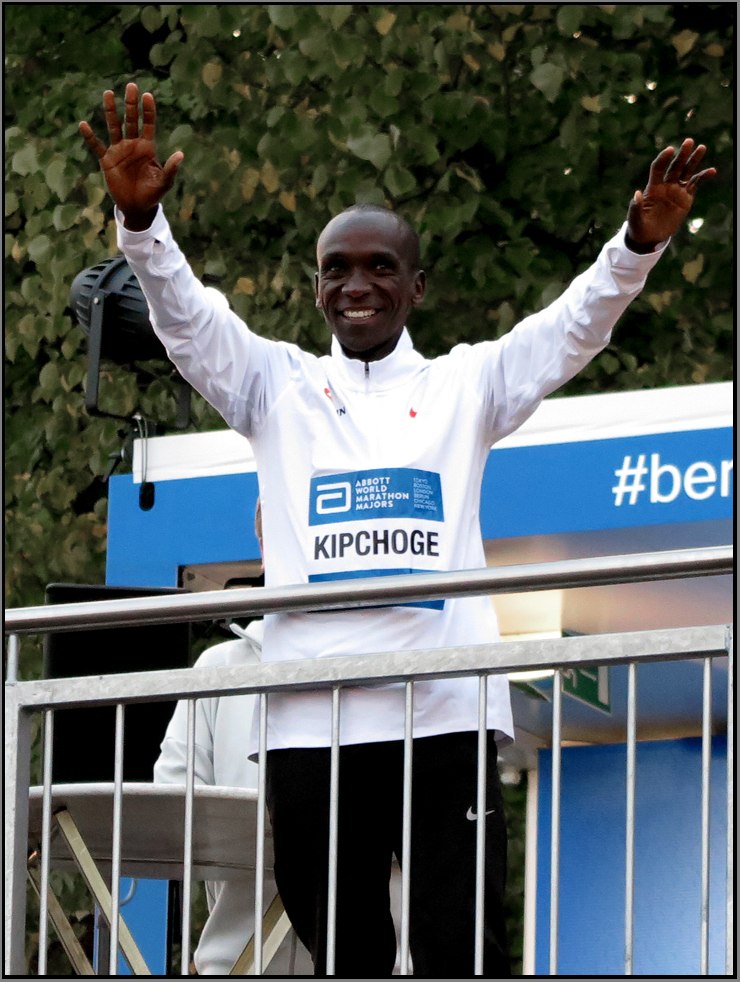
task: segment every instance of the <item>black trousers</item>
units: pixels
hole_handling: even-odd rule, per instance
[[[474,977],[475,878],[477,774],[477,732],[463,732],[414,740],[411,864],[410,944],[415,977],[462,979]],[[391,977],[396,955],[396,938],[389,907],[389,883],[393,853],[401,861],[402,830],[403,742],[394,741],[343,747],[340,752],[339,827],[337,890],[336,976],[351,978]],[[267,752],[267,798],[274,838],[276,882],[284,905],[298,936],[311,954],[316,976],[326,976],[326,949],[330,749],[295,749]],[[486,901],[484,963],[485,976],[498,978],[510,976],[504,920],[504,893],[506,873],[506,825],[496,763],[496,744],[489,733],[486,820]]]

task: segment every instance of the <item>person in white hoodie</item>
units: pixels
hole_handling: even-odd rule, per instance
[[[196,785],[257,789],[257,765],[248,759],[247,741],[256,696],[252,695],[236,695],[224,698],[198,699],[195,704],[195,745],[194,780]],[[205,886],[209,915],[194,953],[194,964],[199,975],[227,976],[254,932],[254,873],[237,880],[206,882]],[[186,781],[187,746],[187,702],[179,701],[162,742],[160,755],[154,766],[153,783],[184,785]],[[261,659],[263,621],[252,621],[246,629],[244,637],[215,645],[201,654],[195,663],[194,668],[211,668],[254,663]],[[268,904],[276,893],[274,878],[268,873],[265,884],[265,899]]]
[[[416,233],[403,218],[383,208],[356,206],[334,216],[318,238],[315,300],[333,334],[331,355],[318,358],[291,344],[270,341],[251,333],[218,292],[200,285],[173,239],[160,203],[185,155],[177,151],[162,166],[155,157],[155,99],[145,92],[140,133],[138,88],[130,83],[126,90],[125,133],[111,91],[103,95],[111,146],[102,146],[86,122],[80,131],[100,162],[117,209],[119,243],[147,298],[152,324],[182,375],[253,445],[260,480],[268,586],[485,566],[479,519],[480,482],[491,446],[526,420],[545,397],[571,378],[609,342],[613,327],[690,209],[697,187],[714,169],[699,170],[706,148],[689,140],[664,150],[652,164],[647,188],[634,194],[625,223],[605,245],[596,261],[548,308],[528,317],[500,340],[455,346],[447,355],[428,361],[414,349],[405,321],[426,291]],[[474,975],[477,679],[417,682],[414,695],[414,747],[410,933],[415,975],[438,979]],[[340,809],[336,975],[378,978],[392,973],[397,946],[387,902],[391,854],[399,855],[403,758],[404,686],[389,685],[344,689],[341,702]],[[320,690],[269,696],[267,784],[279,892],[298,935],[312,954],[316,976],[325,974],[330,693]],[[499,640],[495,614],[488,598],[471,597],[358,610],[266,616],[263,659],[281,660],[488,643]],[[503,905],[506,858],[505,824],[495,762],[496,743],[513,735],[507,679],[494,674],[488,684],[489,774],[485,817],[486,835],[484,975],[502,978],[509,973]]]

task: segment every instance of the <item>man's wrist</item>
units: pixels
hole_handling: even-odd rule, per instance
[[[123,225],[127,230],[135,232],[142,232],[148,230],[151,226],[157,214],[157,207],[144,213],[124,213],[123,218]]]
[[[652,253],[662,243],[658,242],[650,242],[642,243],[638,242],[632,238],[628,231],[625,232],[625,243],[628,249],[634,253],[644,255]]]

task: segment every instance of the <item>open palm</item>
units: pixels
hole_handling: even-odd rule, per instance
[[[630,205],[628,218],[630,239],[639,244],[654,245],[673,236],[690,211],[699,183],[706,178],[716,175],[716,170],[712,167],[699,172],[699,166],[706,152],[706,146],[700,145],[694,149],[694,140],[686,139],[678,152],[671,146],[662,151],[651,165],[649,180],[644,192],[637,191]]]
[[[125,107],[125,136],[116,107],[114,93],[109,90],[104,93],[104,105],[110,144],[107,148],[98,140],[87,122],[80,123],[80,130],[88,146],[98,158],[111,194],[126,219],[128,228],[148,227],[159,202],[172,185],[184,155],[178,150],[162,166],[157,159],[155,143],[156,109],[154,98],[150,93],[144,93],[142,100],[143,123],[139,134],[139,92],[135,83],[129,83],[126,88]]]

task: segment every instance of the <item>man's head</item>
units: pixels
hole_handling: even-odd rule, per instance
[[[323,313],[327,323],[348,357],[369,361],[384,357],[394,349],[405,324],[409,310],[423,299],[426,277],[420,267],[418,236],[406,220],[391,210],[375,205],[356,205],[335,216],[322,231],[317,244],[316,305]]]

